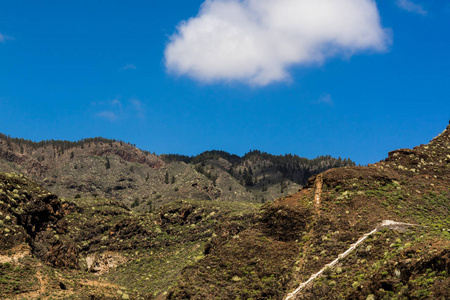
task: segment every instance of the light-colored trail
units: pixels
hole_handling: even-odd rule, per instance
[[[292,292],[287,295],[284,299],[285,300],[293,299],[299,292],[312,282],[324,272],[327,268],[331,268],[335,266],[338,262],[345,258],[370,236],[380,230],[386,228],[396,230],[402,229],[406,227],[415,226],[420,226],[415,224],[397,222],[388,220],[384,220],[381,225],[377,226],[375,229],[370,232],[365,234],[355,243],[350,246],[348,250],[343,253],[339,254],[337,258],[333,261],[325,266],[319,271],[311,276],[307,281],[302,283]]]
[[[322,190],[323,182],[323,175],[322,173],[318,175],[317,176],[315,182],[314,202],[314,205],[317,212],[320,213],[320,207]]]

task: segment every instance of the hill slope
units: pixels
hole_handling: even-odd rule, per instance
[[[418,225],[386,227],[372,234],[350,253],[295,295],[295,299],[448,299],[450,287],[450,126],[442,134],[426,145],[391,152],[386,160],[367,167],[346,167],[328,170],[310,178],[305,186],[298,191],[265,204],[220,200],[180,200],[165,204],[149,213],[134,212],[120,199],[81,196],[73,199],[60,198],[22,175],[0,173],[0,297],[7,299],[36,298],[73,299],[282,299],[317,272],[337,258],[368,232],[372,232],[384,219]],[[212,159],[208,157],[207,162],[175,162],[215,171],[224,158]],[[156,158],[160,165],[156,170],[172,163]],[[254,174],[258,168],[256,162],[251,167]]]
[[[295,299],[448,299],[450,287],[450,234],[446,229],[450,228],[450,125],[443,133],[428,144],[409,150],[404,149],[391,152],[387,160],[368,167],[349,167],[329,170],[310,179],[308,185],[297,193],[266,204],[254,224],[233,238],[216,238],[211,249],[205,259],[184,270],[178,285],[171,290],[168,299],[236,299],[281,299],[324,266],[337,258],[362,236],[380,225],[382,220],[391,220],[416,224],[420,226],[395,230],[383,230],[370,237],[352,253],[297,295]]]
[[[77,142],[61,141],[50,141],[34,142],[0,135],[0,170],[8,172],[13,171],[27,175],[51,191],[63,197],[72,198],[76,196],[101,196],[120,200],[135,211],[148,212],[174,200],[185,199],[263,202],[297,191],[307,180],[312,175],[333,167],[353,165],[353,161],[333,158],[329,156],[325,156],[310,160],[293,155],[275,156],[257,151],[253,151],[241,157],[221,151],[208,151],[194,157],[189,157],[178,155],[167,155],[157,156],[120,141],[97,138],[82,140]]]
[[[121,201],[96,197],[67,200],[59,198],[22,175],[0,172],[0,299],[37,299],[41,298],[66,299],[150,299],[164,292],[175,283],[182,269],[202,259],[205,246],[214,235],[236,232],[247,226],[259,207],[255,204],[243,202],[213,201],[176,201],[163,207],[156,213],[138,214],[127,208]]]

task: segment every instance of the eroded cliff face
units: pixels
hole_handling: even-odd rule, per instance
[[[73,209],[70,205],[64,203],[55,195],[47,191],[22,175],[18,175],[14,173],[0,173],[0,209],[2,225],[0,229],[2,233],[0,240],[0,249],[6,250],[22,244],[29,244],[34,254],[48,264],[57,267],[78,268],[78,250],[73,242],[64,235],[67,231],[67,223],[63,217]]]

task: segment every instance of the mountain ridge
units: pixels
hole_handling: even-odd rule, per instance
[[[128,207],[143,211],[159,207],[168,202],[180,199],[220,199],[238,201],[264,202],[295,191],[303,185],[311,174],[319,173],[328,168],[355,164],[349,159],[333,158],[329,156],[320,156],[311,160],[294,155],[272,155],[259,151],[252,151],[241,157],[222,151],[215,150],[207,151],[195,156],[188,156],[171,154],[159,156],[139,149],[133,145],[120,141],[101,138],[84,139],[76,142],[52,140],[37,142],[0,135],[0,165],[4,171],[14,171],[25,174],[60,196],[71,198],[78,196],[103,196],[122,200]]]

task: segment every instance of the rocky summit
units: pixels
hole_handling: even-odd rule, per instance
[[[5,299],[369,299],[450,299],[450,129],[450,125],[427,145],[392,151],[384,161],[363,167],[346,160],[323,157],[311,161],[294,156],[274,156],[254,150],[241,158],[221,151],[211,151],[195,157],[175,155],[157,156],[120,141],[93,139],[76,142],[49,141],[38,143],[1,136],[0,149],[0,298]]]

